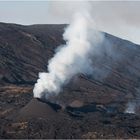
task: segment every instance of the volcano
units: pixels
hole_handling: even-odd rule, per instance
[[[33,25],[27,26],[12,24],[0,23],[0,124],[0,138],[61,138],[59,139],[75,138],[140,138],[140,115],[136,113],[133,114],[125,113],[126,108],[129,102],[137,100],[137,104],[139,102],[140,82],[140,46],[131,42],[127,41],[106,33],[104,33],[105,38],[102,44],[98,49],[99,49],[93,57],[93,64],[94,72],[93,76],[81,74],[77,75],[71,79],[70,83],[64,86],[60,94],[52,100],[33,99],[32,91],[37,79],[39,72],[47,71],[47,65],[48,61],[54,54],[57,47],[65,42],[62,37],[66,25]]]
[[[62,108],[58,105],[54,105],[56,104],[44,102],[39,99],[35,99],[37,98],[33,99],[32,99],[25,107],[21,109],[19,113],[17,118],[15,119],[21,119],[19,120],[26,119],[36,118],[40,117],[44,118],[48,117],[47,118],[51,117],[51,118],[56,116],[56,112],[59,108],[60,109]]]

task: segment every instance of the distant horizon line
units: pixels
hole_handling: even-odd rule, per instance
[[[36,23],[26,24],[13,22],[8,22],[0,21],[0,24],[12,24],[26,26],[39,25],[69,25],[69,23]]]
[[[0,20],[0,24],[8,24],[20,26],[30,26],[43,25],[70,25],[67,23],[63,24],[65,23],[60,24],[62,23],[51,23],[53,24],[49,23],[41,23],[37,24],[39,23],[35,24],[37,23],[33,24],[26,24],[28,25],[24,24],[17,23],[11,22],[1,22]],[[106,31],[98,30],[98,31],[111,35],[124,40],[132,43],[138,45],[140,45],[140,44],[136,43],[132,41],[121,37],[113,34]]]

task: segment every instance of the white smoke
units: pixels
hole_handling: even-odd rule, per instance
[[[134,99],[132,101],[132,99],[128,102],[126,106],[125,113],[138,114],[140,114],[140,88],[138,87],[136,88],[135,89]]]
[[[135,102],[129,102],[127,105],[127,107],[125,111],[125,113],[134,114],[135,114],[136,104]]]
[[[69,23],[70,18],[76,11],[80,11],[82,9],[90,9],[90,12],[97,25],[99,29],[103,31],[118,37],[121,38],[131,41],[135,43],[140,44],[140,27],[139,29],[140,21],[140,11],[139,13],[140,5],[140,1],[130,1],[126,0],[122,1],[118,0],[119,1],[108,0],[110,1],[104,0],[93,0],[87,1],[89,0],[79,1],[70,1],[65,0],[61,1],[49,1],[48,6],[47,24],[48,23],[50,24],[55,23],[60,24],[65,23]]]
[[[39,78],[36,83],[34,89],[33,88],[34,97],[39,98],[45,97],[47,99],[51,96],[56,96],[60,92],[63,85],[69,82],[70,79],[74,76],[79,73],[87,74],[91,74],[93,71],[91,65],[91,61],[90,56],[91,52],[94,52],[94,48],[102,42],[103,38],[103,34],[96,30],[95,25],[92,19],[88,13],[86,12],[82,13],[80,12],[75,15],[71,23],[66,29],[64,34],[63,35],[64,40],[66,41],[66,45],[62,46],[60,46],[53,58],[49,60],[48,69],[48,73],[44,72],[43,73],[39,73]]]

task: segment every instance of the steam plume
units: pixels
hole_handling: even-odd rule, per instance
[[[139,113],[140,109],[140,101],[139,103],[140,99],[140,88],[139,87],[135,88],[135,90],[134,99],[132,99],[129,101],[128,102],[126,108],[125,113],[130,113],[133,114],[131,113],[135,114],[139,114],[140,112]]]
[[[103,35],[95,29],[95,26],[89,14],[85,12],[84,14],[80,14],[78,13],[74,16],[73,21],[67,28],[64,33],[63,36],[64,40],[66,41],[66,45],[62,46],[60,46],[53,58],[49,60],[48,69],[48,73],[44,72],[43,73],[39,73],[39,78],[37,81],[33,90],[34,94],[34,97],[41,98],[45,96],[46,100],[47,99],[51,96],[56,96],[60,92],[63,85],[69,82],[70,79],[75,75],[79,73],[88,74],[90,74],[94,71],[92,71],[90,55],[94,50],[94,49],[103,39]]]
[[[127,105],[127,109],[126,107],[125,113],[134,114],[135,114],[136,103],[134,102],[129,102]]]

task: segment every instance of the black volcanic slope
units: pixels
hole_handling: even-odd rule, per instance
[[[37,73],[40,71],[45,71],[46,69],[47,64],[48,60],[53,53],[55,48],[63,42],[62,39],[63,25],[57,26],[52,26],[54,25],[48,26],[36,26],[23,26],[8,24],[1,23],[0,26],[0,82],[16,83],[19,84],[27,83],[31,84],[35,82],[37,77]]]
[[[21,119],[19,120],[23,119],[23,121],[26,117],[26,119],[29,118],[27,119],[34,118],[39,118],[37,117],[47,118],[51,117],[52,118],[56,116],[56,110],[53,109],[52,106],[47,105],[49,104],[44,103],[37,99],[33,99],[23,108],[22,109],[19,113],[17,118],[15,119]]]
[[[46,102],[36,99],[32,99],[32,92],[33,86],[37,79],[38,73],[39,72],[47,71],[47,65],[48,61],[53,55],[57,46],[65,43],[62,37],[66,25],[36,25],[26,26],[11,24],[0,23],[0,125],[0,138],[140,138],[140,112],[138,107],[136,114],[128,114],[124,113],[128,101],[138,100],[140,91],[140,46],[133,43],[116,37],[106,33],[104,33],[104,40],[101,45],[97,47],[93,53],[93,67],[94,71],[93,75],[85,75],[81,74],[74,77],[73,78],[68,85],[66,85],[60,95],[55,98],[50,102]]]

